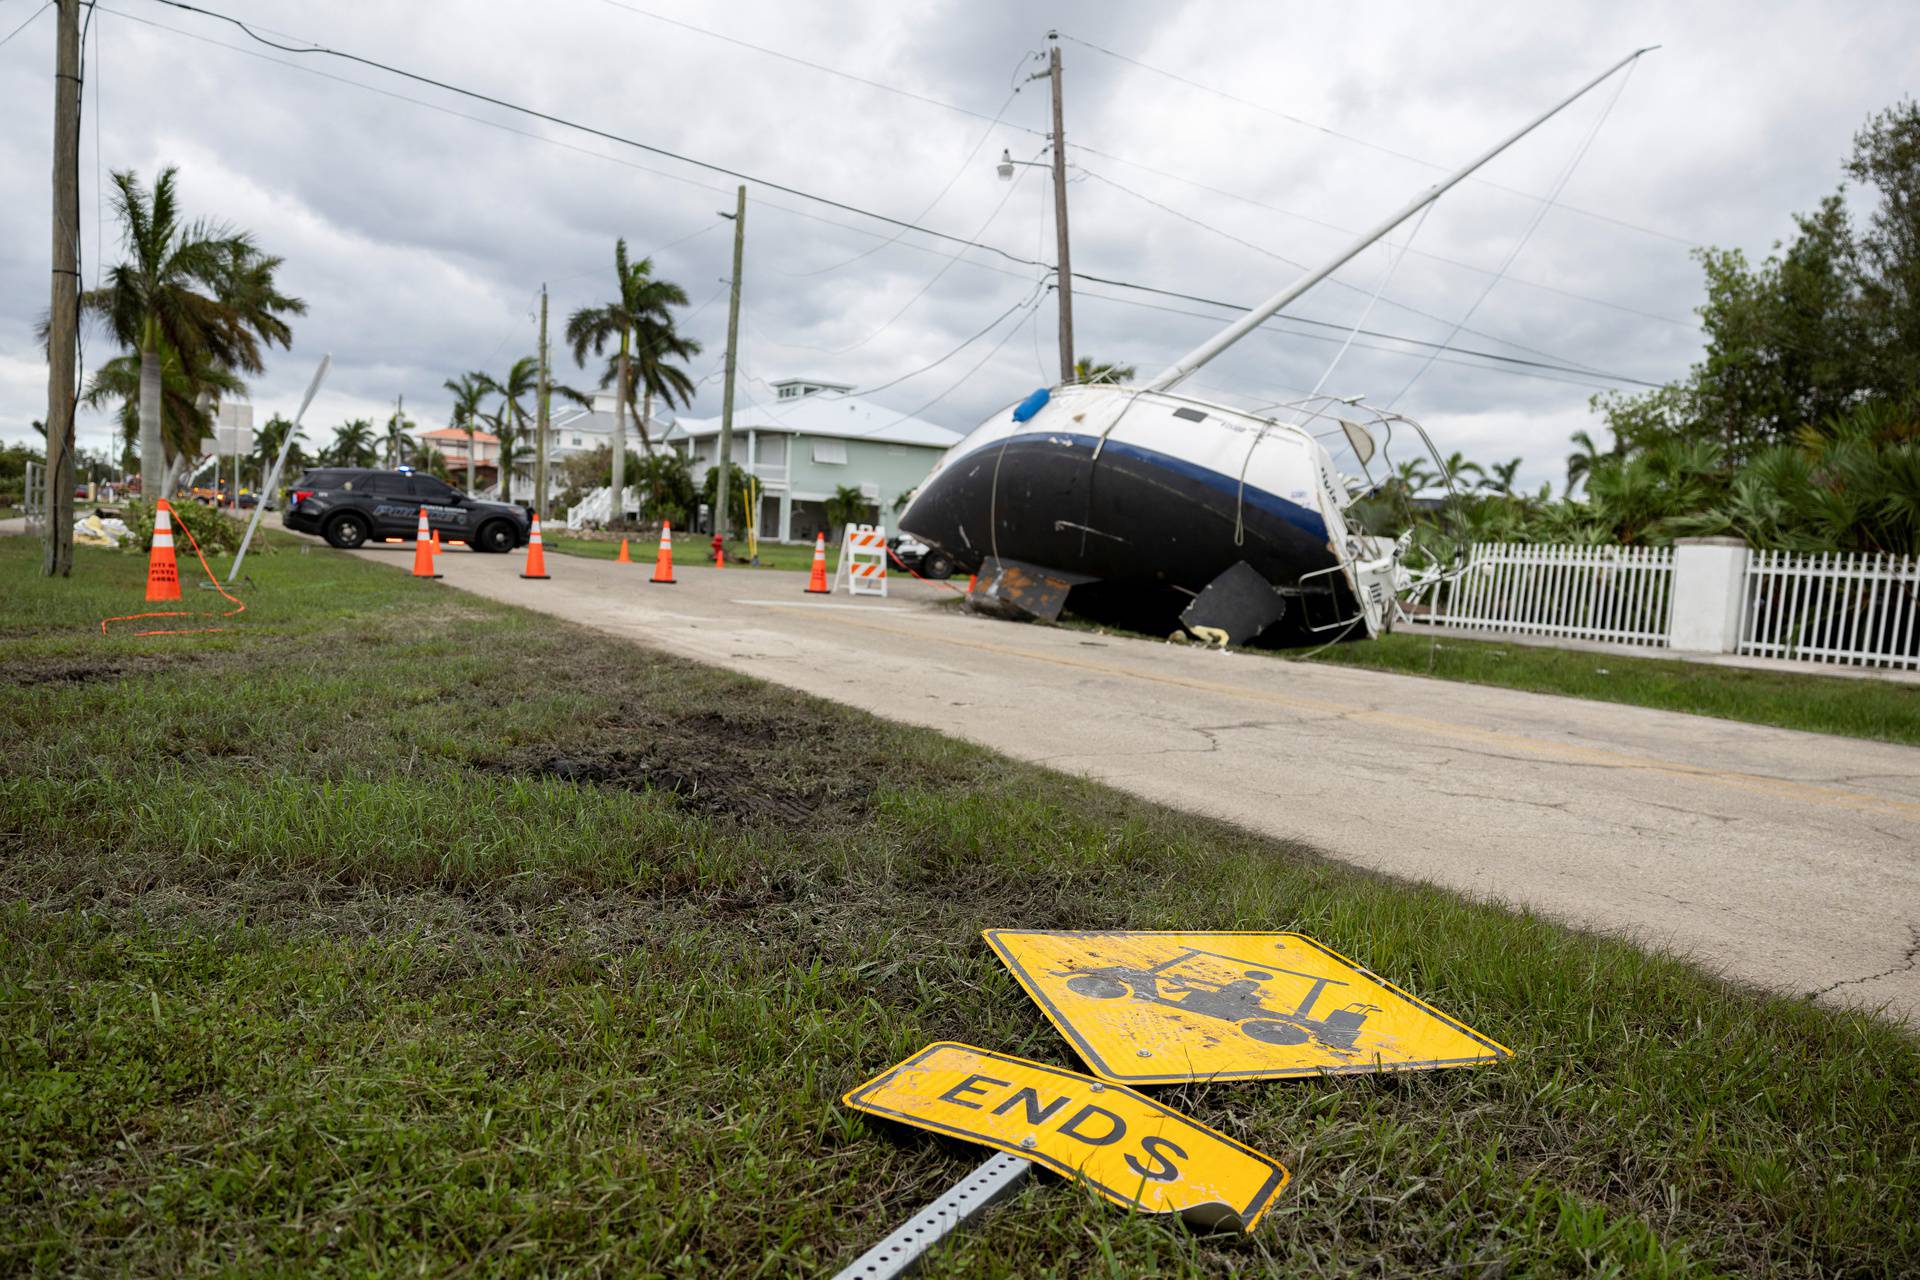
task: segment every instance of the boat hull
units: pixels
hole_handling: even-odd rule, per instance
[[[1209,583],[1242,561],[1291,598],[1285,617],[1261,639],[1266,643],[1297,643],[1316,634],[1311,627],[1351,615],[1354,606],[1336,552],[1345,529],[1326,515],[1311,450],[1270,448],[1244,481],[1218,463],[1236,453],[1232,447],[1208,449],[1205,424],[1179,420],[1184,437],[1143,416],[1130,430],[1060,430],[1040,420],[1018,429],[994,420],[956,447],[921,487],[902,518],[902,529],[948,553],[965,571],[976,572],[991,558],[1034,566],[1074,581],[1066,608],[1092,620],[1164,634],[1180,626],[1180,614]],[[1096,405],[1063,416],[1076,428],[1099,415]],[[1237,433],[1241,453],[1266,447],[1259,434]]]

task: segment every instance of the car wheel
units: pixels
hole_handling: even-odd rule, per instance
[[[371,528],[365,517],[351,513],[337,517],[328,523],[323,532],[326,539],[332,546],[341,549],[355,549],[367,542]]]
[[[481,527],[471,544],[474,550],[487,553],[505,553],[513,550],[517,543],[517,537],[511,524],[503,520],[495,520]]]
[[[945,580],[952,577],[956,567],[952,558],[941,552],[935,551],[928,553],[923,559],[919,569],[920,576],[932,580]]]

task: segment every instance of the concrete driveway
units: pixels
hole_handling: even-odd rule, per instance
[[[1155,800],[1312,845],[1348,863],[1531,909],[1677,951],[1737,978],[1826,1001],[1885,1006],[1897,1017],[1920,1018],[1920,749],[1541,695],[988,620],[930,606],[948,592],[896,576],[892,600],[803,595],[804,574],[681,566],[678,586],[649,586],[649,566],[549,555],[550,581],[520,580],[524,553],[493,557],[459,550],[440,557],[448,584],[958,736],[1021,759],[1092,777]],[[412,548],[392,545],[359,553],[407,568]]]

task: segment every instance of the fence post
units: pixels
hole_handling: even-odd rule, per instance
[[[1725,537],[1682,538],[1675,541],[1668,632],[1668,647],[1681,652],[1730,653],[1738,651],[1742,628],[1749,549],[1742,539]]]

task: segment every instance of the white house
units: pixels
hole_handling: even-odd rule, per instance
[[[889,521],[900,497],[917,486],[961,433],[849,394],[851,386],[795,377],[775,384],[774,404],[736,406],[731,447],[733,461],[764,486],[757,522],[763,539],[806,542],[827,528],[825,504],[842,486],[857,489],[882,521]],[[661,433],[665,444],[688,455],[696,487],[702,483],[717,454],[720,419],[681,418]]]

